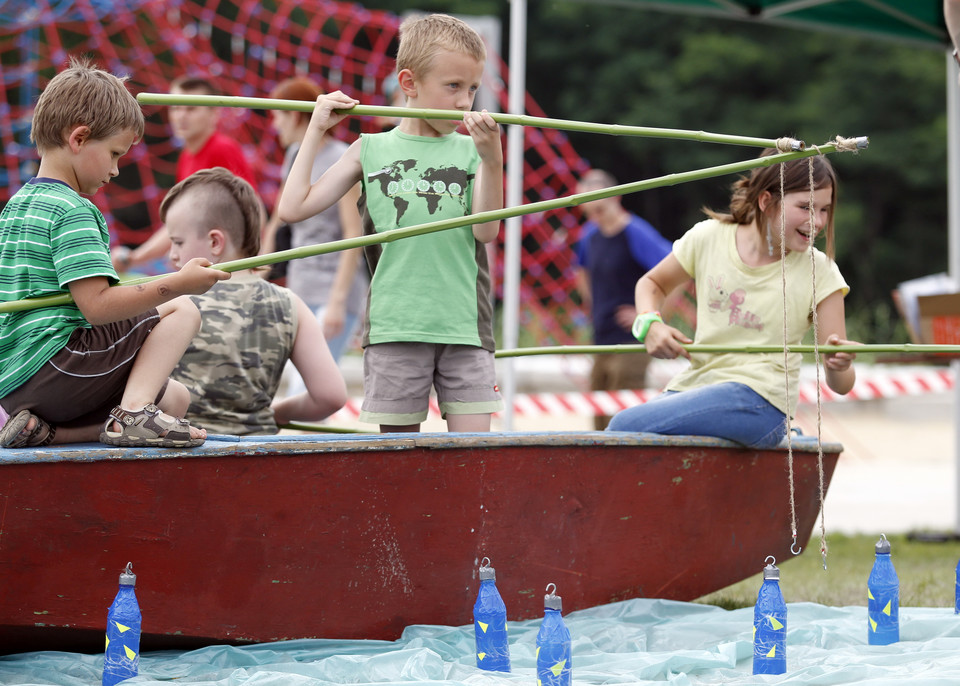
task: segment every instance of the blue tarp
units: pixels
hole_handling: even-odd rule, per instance
[[[630,600],[571,613],[564,618],[573,638],[573,682],[579,684],[843,684],[874,686],[896,683],[960,685],[960,619],[951,608],[901,608],[901,642],[886,646],[868,646],[866,606],[834,608],[810,603],[788,604],[787,674],[776,676],[752,676],[752,607],[731,611],[705,605],[658,600]],[[475,667],[473,627],[409,626],[398,641],[304,640],[241,647],[215,646],[192,651],[145,652],[141,655],[140,675],[124,684],[188,684],[194,686],[288,686],[336,684],[508,686],[513,683],[535,686],[535,638],[541,620],[510,623],[511,674],[483,672]],[[34,652],[0,658],[0,684],[100,686],[103,656],[60,652]],[[148,630],[149,614],[144,612],[144,626]]]

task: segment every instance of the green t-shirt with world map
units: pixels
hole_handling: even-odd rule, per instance
[[[489,271],[485,246],[474,238],[471,225],[367,247],[364,251],[373,274],[364,325],[364,345],[399,341],[471,345],[494,351]],[[362,135],[360,156],[363,170],[361,207],[366,235],[470,214],[479,156],[471,137],[457,133],[435,138],[409,135],[395,129],[385,133]]]

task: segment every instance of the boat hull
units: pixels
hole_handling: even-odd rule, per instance
[[[417,434],[397,436],[218,438],[195,450],[123,450],[94,445],[1,452],[0,473],[0,649],[5,653],[39,649],[102,650],[106,611],[116,591],[118,574],[130,560],[138,577],[136,591],[143,614],[142,649],[309,638],[395,639],[410,624],[470,624],[480,558],[490,557],[511,621],[541,616],[545,585],[555,582],[566,612],[635,597],[692,600],[761,571],[767,554],[782,562],[790,556],[790,501],[786,451],[757,451],[716,440],[589,432],[529,434]],[[820,508],[817,446],[807,439],[793,449],[799,544],[805,545]],[[829,484],[841,447],[828,443],[822,461],[825,485]]]

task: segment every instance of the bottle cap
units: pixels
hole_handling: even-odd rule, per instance
[[[136,576],[132,570],[132,562],[128,562],[124,570],[119,577],[119,585],[124,586],[135,586],[136,582]]]
[[[481,581],[488,580],[495,580],[496,578],[495,569],[490,566],[490,559],[487,557],[483,557],[481,561],[479,569],[479,578]]]
[[[881,533],[880,538],[877,542],[875,546],[875,552],[878,554],[890,554],[891,550],[891,546],[885,535]]]
[[[546,588],[547,593],[544,597],[544,605],[545,609],[557,610],[558,611],[562,610],[562,601],[561,597],[555,594],[556,589],[556,585],[552,583],[549,583]],[[551,587],[553,587],[553,591],[550,591]]]
[[[764,561],[768,561],[763,570],[763,579],[765,580],[769,579],[778,580],[780,579],[780,572],[779,568],[775,566],[775,558],[772,556],[768,556]]]

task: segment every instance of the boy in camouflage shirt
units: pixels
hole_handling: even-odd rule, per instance
[[[232,279],[193,299],[205,320],[202,328],[185,353],[172,376],[191,390],[192,399],[187,416],[212,432],[235,434],[277,434],[278,426],[293,421],[319,421],[339,409],[346,401],[346,384],[326,344],[320,323],[299,296],[248,271],[235,273]],[[222,167],[198,171],[174,186],[161,203],[160,218],[165,223],[171,242],[170,260],[176,266],[199,256],[215,263],[255,256],[259,250],[262,212],[259,199],[250,184]],[[307,392],[274,401],[284,367],[289,358],[305,380]]]

